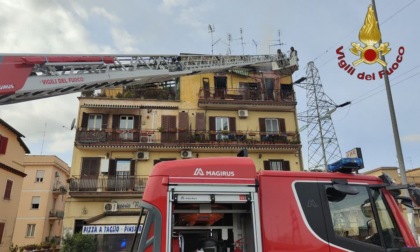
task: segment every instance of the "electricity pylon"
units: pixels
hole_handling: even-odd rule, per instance
[[[347,102],[340,105],[335,104],[324,92],[322,84],[318,70],[315,66],[314,62],[309,62],[306,71],[306,78],[302,78],[300,82],[296,81],[296,85],[305,89],[306,89],[307,107],[307,111],[299,114],[298,118],[307,124],[303,127],[307,130],[308,142],[308,169],[311,171],[322,171],[326,170],[328,164],[332,163],[341,159],[342,157],[341,153],[331,116],[331,115],[336,109],[351,104]],[[306,79],[305,83],[301,82]]]

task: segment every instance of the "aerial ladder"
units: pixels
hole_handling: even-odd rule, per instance
[[[168,81],[181,76],[203,73],[223,71],[228,69],[263,64],[271,64],[273,70],[279,70],[278,61],[277,55],[243,55],[239,56],[229,55],[225,56],[188,54],[172,55],[54,55],[30,55],[4,54],[0,57],[0,104],[9,104],[73,93],[89,91],[104,88],[109,88],[124,85],[138,85]],[[297,59],[290,61],[290,65],[297,68]]]

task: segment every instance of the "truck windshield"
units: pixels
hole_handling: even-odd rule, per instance
[[[334,232],[336,236],[368,243],[387,248],[401,248],[405,246],[404,241],[393,217],[390,213],[388,207],[380,189],[359,185],[354,186],[360,192],[355,195],[341,193],[334,189],[332,185],[325,186]]]

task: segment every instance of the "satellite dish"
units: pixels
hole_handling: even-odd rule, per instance
[[[76,119],[74,118],[71,124],[70,130],[73,130],[75,126],[75,123]]]

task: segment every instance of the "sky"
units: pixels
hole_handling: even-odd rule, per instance
[[[274,53],[278,48],[287,53],[292,45],[298,51],[299,70],[292,75],[295,80],[306,76],[307,64],[312,61],[318,69],[324,92],[338,105],[351,100],[351,105],[336,110],[332,115],[335,131],[342,154],[356,147],[361,148],[366,170],[385,166],[399,166],[384,81],[377,74],[383,68],[378,64],[360,64],[352,76],[340,67],[336,49],[343,45],[344,61],[350,63],[359,58],[350,53],[351,42],[359,43],[359,32],[363,25],[371,0],[345,1],[319,0],[314,1],[256,0],[125,0],[121,1],[101,0],[71,0],[0,0],[0,53],[83,54],[168,54],[193,53],[225,55],[228,51],[228,34],[231,35],[231,55]],[[417,47],[420,36],[419,0],[383,0],[376,2],[379,23],[383,42],[388,42],[391,50],[385,57],[390,67],[396,62],[400,47],[404,48],[398,67],[390,76],[392,94],[406,171],[420,166],[420,109],[418,97],[420,93],[420,68]],[[70,129],[71,122],[77,115],[79,93],[3,106],[0,107],[0,117],[25,136],[24,141],[33,155],[56,155],[71,166],[75,131]],[[306,89],[295,87],[298,103],[298,113],[306,112]],[[307,131],[301,131],[303,157],[307,160]],[[375,80],[359,80],[357,73],[376,74]],[[214,28],[214,33],[209,33],[209,24]],[[299,122],[300,128],[306,123]]]

